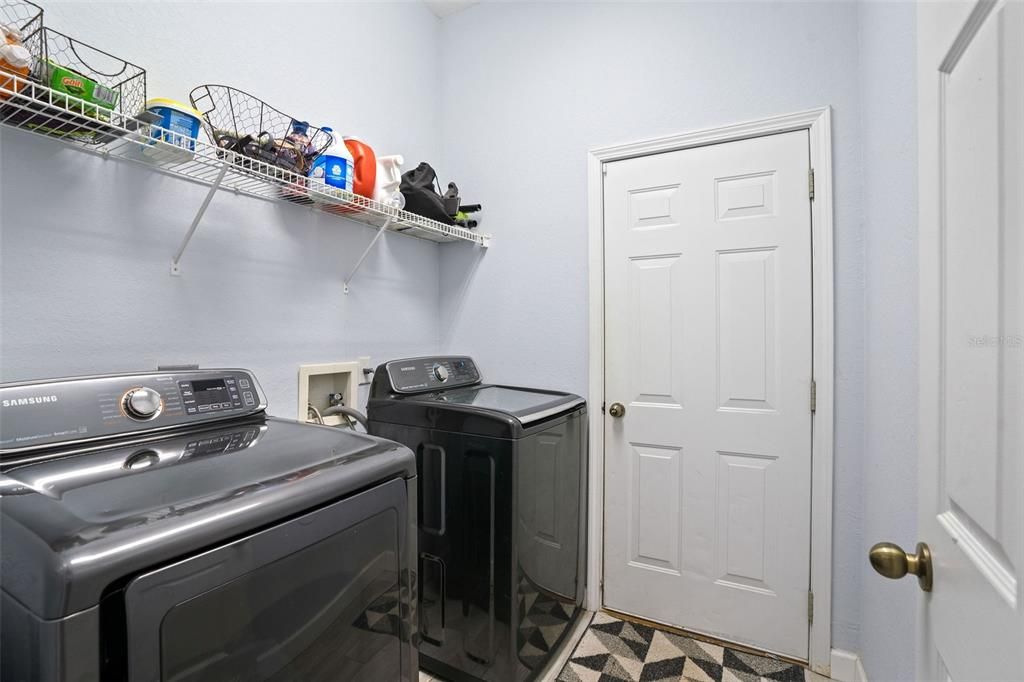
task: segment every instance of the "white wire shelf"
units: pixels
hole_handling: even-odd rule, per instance
[[[232,151],[222,149],[201,139],[193,140],[182,135],[97,106],[26,79],[4,72],[0,82],[0,124],[56,139],[88,152],[144,165],[162,172],[207,186],[210,191],[172,263],[172,274],[178,274],[177,266],[214,192],[225,189],[261,199],[302,205],[379,228],[373,243],[386,231],[440,243],[470,242],[486,248],[491,237],[476,231],[431,220],[326,184],[321,180],[306,177]]]

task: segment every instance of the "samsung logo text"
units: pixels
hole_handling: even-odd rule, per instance
[[[3,399],[1,405],[5,408],[35,405],[58,402],[59,399],[57,395],[41,395],[39,396],[32,396],[23,398],[7,399]]]

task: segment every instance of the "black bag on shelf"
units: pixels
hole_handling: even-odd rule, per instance
[[[453,218],[446,212],[443,198],[435,188],[437,183],[435,170],[427,162],[421,162],[416,168],[407,172],[402,175],[400,189],[405,199],[405,210],[423,217],[449,225],[455,225]]]

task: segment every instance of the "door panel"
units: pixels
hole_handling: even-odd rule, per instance
[[[999,132],[976,130],[977,122],[998,120],[998,79],[991,77],[999,73],[999,14],[982,27],[968,49],[946,76],[942,105],[945,121],[943,133],[945,156],[950,162],[946,169],[943,190],[946,197],[944,257],[946,286],[944,291],[946,366],[943,396],[947,405],[944,429],[947,497],[958,509],[954,512],[985,535],[985,544],[998,548],[997,508],[1001,497],[997,492],[1000,463],[996,424],[1000,416],[998,386],[1000,355],[997,347],[960,342],[978,329],[994,334],[999,330],[1000,307],[999,284],[999,246],[1003,230],[998,217],[1000,208],[998,183],[974,180],[991,176],[990,160],[998,159]],[[970,193],[958,191],[966,187],[973,189]],[[985,225],[996,229],[977,229]]]
[[[680,568],[680,507],[677,489],[681,487],[682,453],[678,448],[664,448],[634,445],[632,455],[636,470],[631,477],[636,488],[632,491],[633,511],[630,520],[629,533],[632,552],[630,561],[632,565],[667,571],[678,575]]]
[[[808,627],[810,470],[811,290],[810,206],[807,188],[809,142],[806,130],[608,163],[605,183],[606,399],[626,405],[622,419],[606,418],[605,604],[613,609],[739,641],[797,657],[807,657]]]
[[[719,545],[721,574],[719,581],[772,592],[766,582],[766,559],[770,535],[774,535],[775,530],[766,511],[770,487],[777,487],[769,478],[771,465],[777,458],[737,453],[719,453],[720,459],[719,481],[720,517],[725,520],[720,529]]]
[[[731,220],[755,217],[774,216],[775,196],[775,174],[770,172],[743,176],[716,179],[716,199],[717,215],[719,220]]]
[[[629,205],[629,224],[633,230],[662,230],[679,226],[677,215],[680,208],[679,203],[681,196],[680,186],[676,184],[663,187],[638,188],[630,192]]]
[[[720,410],[746,409],[773,410],[777,373],[775,348],[776,336],[774,327],[775,289],[775,249],[755,249],[754,250],[719,252],[717,256],[717,317],[719,357],[717,367]]]
[[[632,401],[674,407],[681,406],[683,376],[673,371],[673,359],[680,354],[682,339],[682,312],[672,301],[679,296],[679,284],[683,275],[680,254],[671,254],[662,256],[630,259],[629,286],[632,300],[629,311],[630,354],[637,359],[639,369]]]
[[[1024,679],[1024,608],[1021,603],[1021,554],[1024,526],[1021,487],[1024,483],[1024,322],[1022,210],[1024,123],[1024,6],[1017,1],[922,5],[919,12],[921,300],[921,538],[932,548],[935,571],[933,592],[923,597],[921,677],[932,679]]]

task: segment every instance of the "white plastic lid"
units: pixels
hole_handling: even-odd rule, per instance
[[[169,108],[192,117],[202,120],[203,113],[183,103],[167,98],[152,98],[146,101],[146,109],[148,110],[152,108],[159,107]]]
[[[19,43],[23,42],[23,36],[20,30],[10,25],[4,24],[0,24],[0,32],[6,37],[12,38]]]
[[[20,45],[6,44],[0,46],[0,59],[14,68],[26,68],[30,66],[31,62],[31,56],[28,50]]]

